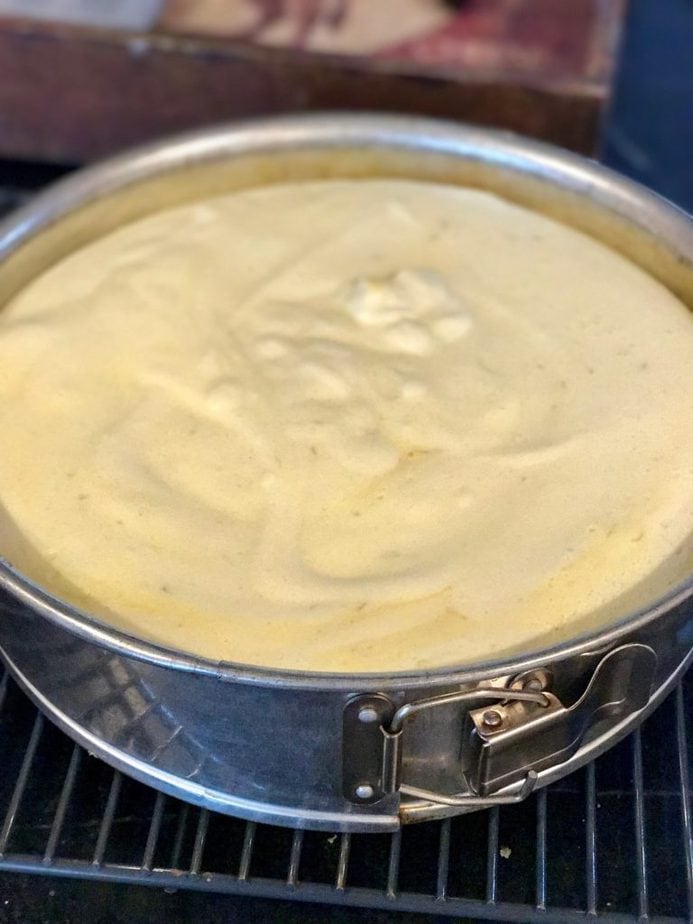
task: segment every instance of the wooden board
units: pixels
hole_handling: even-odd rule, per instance
[[[625,0],[423,0],[165,0],[158,22],[166,31],[250,40],[261,45],[396,62],[398,69],[436,74],[491,74],[557,86],[579,83],[607,84],[611,77],[615,47],[623,17]]]
[[[153,32],[135,33],[23,20],[0,20],[0,156],[71,162],[89,161],[142,141],[189,128],[263,113],[328,109],[379,110],[428,114],[507,128],[587,153],[595,149],[601,114],[610,94],[616,35],[613,15],[605,29],[592,34],[587,70],[565,70],[560,77],[549,68],[506,65],[465,66],[432,68],[421,60],[402,60],[403,53],[366,55],[318,52],[298,47],[269,47],[259,42],[208,35],[174,34],[170,19]]]

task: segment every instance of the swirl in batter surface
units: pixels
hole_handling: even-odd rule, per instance
[[[30,577],[130,633],[215,659],[295,669],[361,671],[416,668],[470,662],[569,634],[687,547],[693,519],[693,317],[672,294],[629,262],[576,231],[481,192],[405,181],[319,181],[255,189],[165,212],[122,228],[65,259],[24,290],[0,314],[0,502],[36,557]],[[0,551],[20,563],[8,527]]]

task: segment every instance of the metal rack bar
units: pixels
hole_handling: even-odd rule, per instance
[[[547,874],[546,863],[547,810],[547,791],[545,787],[537,792],[536,801],[536,846],[535,869],[535,905],[537,909],[544,911],[546,907]]]
[[[114,770],[113,776],[106,806],[103,816],[93,857],[92,864],[97,867],[102,865],[116,809],[122,783],[122,775],[119,770]]]
[[[250,871],[255,838],[256,826],[256,822],[247,822],[245,827],[244,838],[241,855],[238,874],[238,879],[244,882],[248,880]]]
[[[304,834],[303,830],[297,828],[294,832],[291,849],[288,869],[286,881],[288,886],[295,887],[298,881]]]
[[[21,802],[31,770],[43,728],[44,722],[43,715],[37,711],[34,721],[31,734],[26,748],[21,766],[0,834],[0,857],[4,856],[9,839]]]
[[[487,866],[486,899],[487,904],[495,904],[497,900],[497,875],[499,840],[499,808],[496,806],[489,810],[488,827]]]
[[[401,829],[399,829],[391,835],[390,850],[388,860],[388,869],[387,876],[386,893],[391,899],[395,899],[397,895],[401,847]]]
[[[79,745],[75,744],[72,753],[61,791],[56,811],[43,857],[43,862],[48,865],[53,861],[57,848],[80,765],[83,751]]]
[[[644,796],[644,787],[642,761],[642,741],[639,727],[633,734],[633,777],[635,801],[636,868],[638,895],[638,915],[640,921],[648,918],[648,893]]]
[[[585,844],[587,913],[591,915],[597,915],[597,856],[596,833],[596,780],[595,765],[593,761],[586,766],[585,789]]]
[[[190,871],[191,875],[199,875],[201,866],[210,815],[209,810],[205,809],[201,809],[199,814],[190,866]]]
[[[98,869],[87,863],[60,859],[50,870],[51,875],[62,877],[137,884],[194,891],[262,897],[305,902],[329,902],[335,905],[393,912],[393,904],[384,891],[366,887],[351,887],[337,894],[328,884],[303,884],[295,889],[289,889],[284,880],[258,878],[246,883],[239,882],[236,876],[216,874],[210,879],[202,876],[181,878],[169,872],[155,869],[147,877],[138,869],[125,866],[105,865]],[[551,908],[548,914],[526,904],[501,902],[491,905],[468,898],[449,897],[445,902],[438,902],[433,895],[407,892],[399,892],[395,910],[423,913],[454,918],[477,919],[528,924],[585,924],[586,917],[583,910],[567,908]],[[36,872],[33,856],[16,856],[2,864],[3,871]],[[613,913],[602,919],[610,924],[637,924],[637,917],[627,913]],[[648,924],[681,924],[683,919],[657,916],[648,919]]]
[[[178,822],[172,850],[170,865],[172,869],[178,869],[179,867],[182,848],[190,807],[187,803],[181,803]]]
[[[438,857],[437,872],[436,891],[435,895],[437,900],[442,901],[446,899],[448,886],[451,826],[451,820],[448,818],[443,820],[440,826],[440,833]]]
[[[684,704],[683,686],[680,682],[676,690],[676,721],[678,764],[680,784],[683,836],[683,847],[686,867],[687,887],[687,899],[689,920],[693,920],[693,829],[690,804],[690,787],[685,709]]]
[[[157,792],[143,856],[142,865],[142,869],[147,872],[152,871],[154,856],[160,831],[166,799],[165,793]]]
[[[345,890],[348,870],[348,866],[351,843],[351,836],[348,832],[341,835],[335,887],[336,890],[342,892]]]

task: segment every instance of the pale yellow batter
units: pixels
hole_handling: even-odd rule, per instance
[[[300,669],[370,671],[469,662],[569,634],[641,582],[672,556],[688,556],[693,510],[693,317],[673,295],[623,258],[573,230],[477,191],[382,180],[299,184],[253,190],[146,218],[86,247],[44,274],[0,313],[0,499],[15,527],[0,530],[0,550],[46,587],[134,634],[215,659]]]

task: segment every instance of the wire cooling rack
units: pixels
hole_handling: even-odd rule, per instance
[[[321,903],[511,921],[583,921],[586,915],[613,922],[693,919],[693,848],[690,803],[690,777],[693,755],[686,730],[693,714],[693,671],[685,678],[640,730],[583,770],[535,794],[524,803],[406,828],[397,833],[356,835],[305,832],[245,822],[188,805],[127,778],[83,750],[44,718],[6,675],[0,684],[0,870],[279,898]]]

